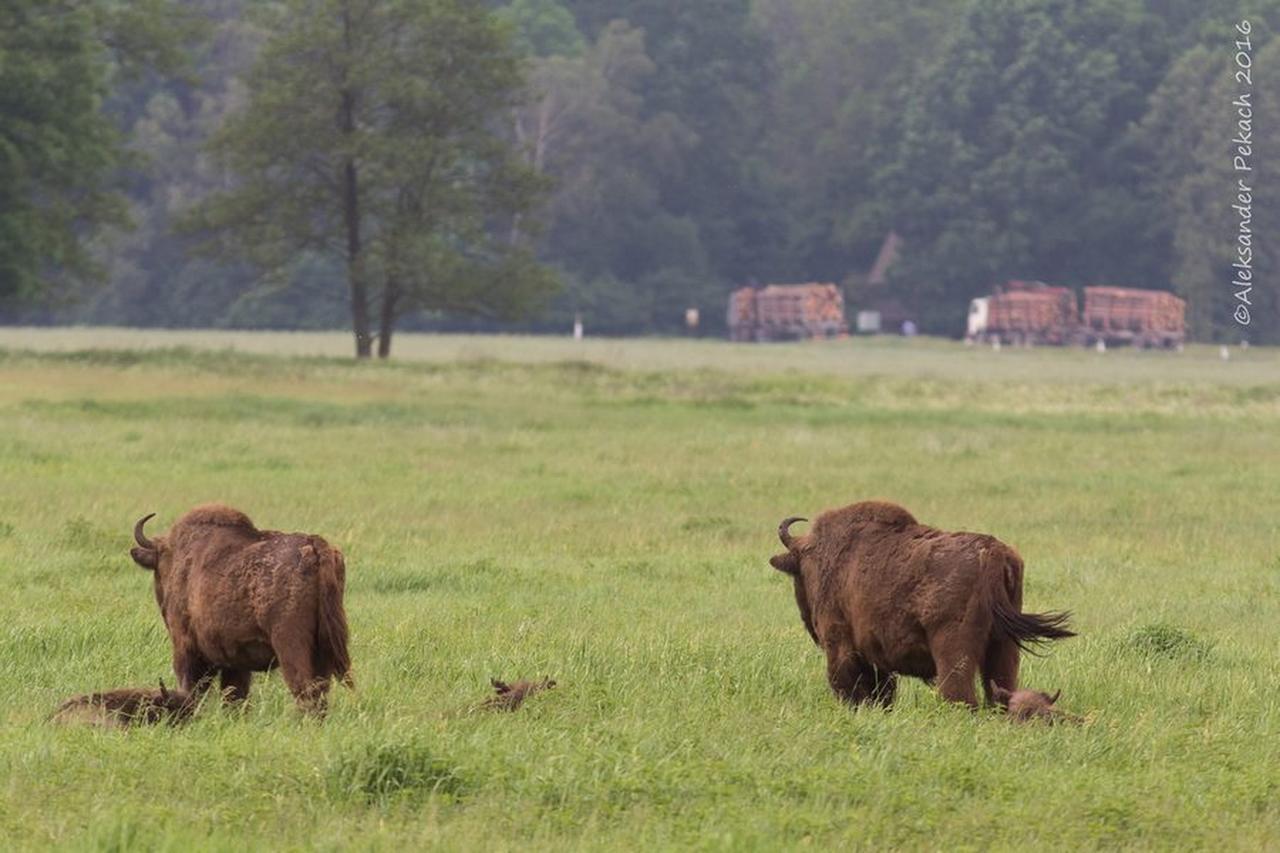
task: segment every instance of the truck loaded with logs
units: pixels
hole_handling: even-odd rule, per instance
[[[1139,348],[1180,347],[1186,340],[1185,301],[1167,292],[1107,286],[1084,287],[1084,311],[1078,313],[1076,293],[1070,288],[1052,286],[1039,282],[1011,281],[991,295],[971,300],[968,318],[967,339],[974,342],[1037,345],[1061,345],[1128,344]]]
[[[733,291],[729,300],[727,322],[731,339],[735,341],[768,341],[842,337],[848,333],[843,295],[839,287],[833,283],[773,284],[761,288],[745,287]]]

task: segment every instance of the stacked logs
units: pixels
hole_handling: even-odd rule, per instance
[[[731,340],[742,341],[803,340],[807,339],[841,337],[847,334],[843,294],[834,283],[807,283],[803,284],[771,285],[758,289],[742,288],[732,293],[729,302],[728,322]]]

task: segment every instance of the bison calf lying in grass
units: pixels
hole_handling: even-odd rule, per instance
[[[992,682],[988,686],[990,695],[998,706],[1005,710],[1011,719],[1020,722],[1043,720],[1053,723],[1062,721],[1074,723],[1084,722],[1082,718],[1057,708],[1056,703],[1061,694],[1060,689],[1051,697],[1045,692],[1023,689],[1011,691],[1005,689]]]
[[[496,695],[482,703],[481,708],[485,710],[508,711],[514,711],[522,705],[526,698],[538,692],[554,688],[557,683],[552,679],[548,678],[538,682],[523,680],[510,684],[497,679],[491,679]]]
[[[110,728],[122,728],[138,725],[152,725],[163,722],[175,725],[186,721],[194,712],[197,702],[191,694],[181,690],[169,691],[161,681],[158,689],[132,688],[76,696],[62,703],[52,716],[51,720],[62,723],[80,723]]]
[[[827,655],[827,677],[836,696],[849,703],[876,702],[888,706],[893,700],[898,674],[934,681],[943,698],[977,706],[974,677],[980,671],[988,702],[992,701],[989,684],[1016,691],[1020,651],[1045,640],[1072,636],[1065,613],[1030,614],[1021,612],[1023,564],[1016,551],[993,537],[977,533],[946,532],[919,523],[905,508],[886,502],[863,502],[820,514],[807,535],[793,538],[788,529],[802,517],[783,520],[778,533],[787,551],[770,559],[771,566],[793,578],[795,598],[807,631]]]
[[[253,673],[278,667],[299,706],[308,712],[323,713],[331,679],[338,678],[351,687],[347,624],[343,604],[345,569],[342,554],[317,535],[258,530],[245,514],[227,506],[212,504],[194,508],[175,522],[166,535],[150,539],[143,531],[150,514],[135,524],[132,557],[142,568],[153,571],[155,596],[172,643],[174,669],[180,688],[198,699],[218,675],[224,695],[233,702],[247,698]]]

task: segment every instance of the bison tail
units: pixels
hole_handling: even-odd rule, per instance
[[[1070,618],[1070,612],[1022,613],[1015,610],[998,600],[993,607],[994,629],[1002,638],[1011,640],[1024,652],[1035,655],[1040,645],[1048,641],[1076,636],[1067,626]]]
[[[319,588],[318,639],[317,655],[325,663],[318,676],[325,671],[341,680],[344,685],[350,688],[354,688],[348,644],[348,628],[343,603],[345,580],[345,566],[341,552],[331,547],[317,547],[320,557],[319,576]]]
[[[987,551],[987,558],[995,558],[1002,564],[997,568],[984,566],[987,581],[989,585],[994,633],[1002,639],[1013,641],[1021,651],[1035,655],[1039,646],[1048,641],[1076,636],[1067,626],[1071,616],[1070,612],[1028,613],[1021,612],[1022,561],[1015,552],[1005,546]]]

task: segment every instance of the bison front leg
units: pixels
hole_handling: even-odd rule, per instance
[[[850,705],[857,705],[869,702],[875,702],[887,707],[891,706],[896,688],[896,677],[891,673],[883,672],[865,661],[851,649],[843,648],[828,649],[828,680],[832,690],[841,701]]]
[[[890,708],[896,695],[897,677],[894,673],[881,670],[875,667],[870,667],[874,680],[874,685],[870,699],[886,708]]]
[[[220,672],[220,683],[221,691],[224,701],[237,705],[243,703],[248,697],[253,673],[249,670],[222,668]]]
[[[175,648],[173,656],[173,669],[180,689],[188,693],[194,702],[200,699],[208,689],[215,674],[215,668],[200,654],[185,648]]]

